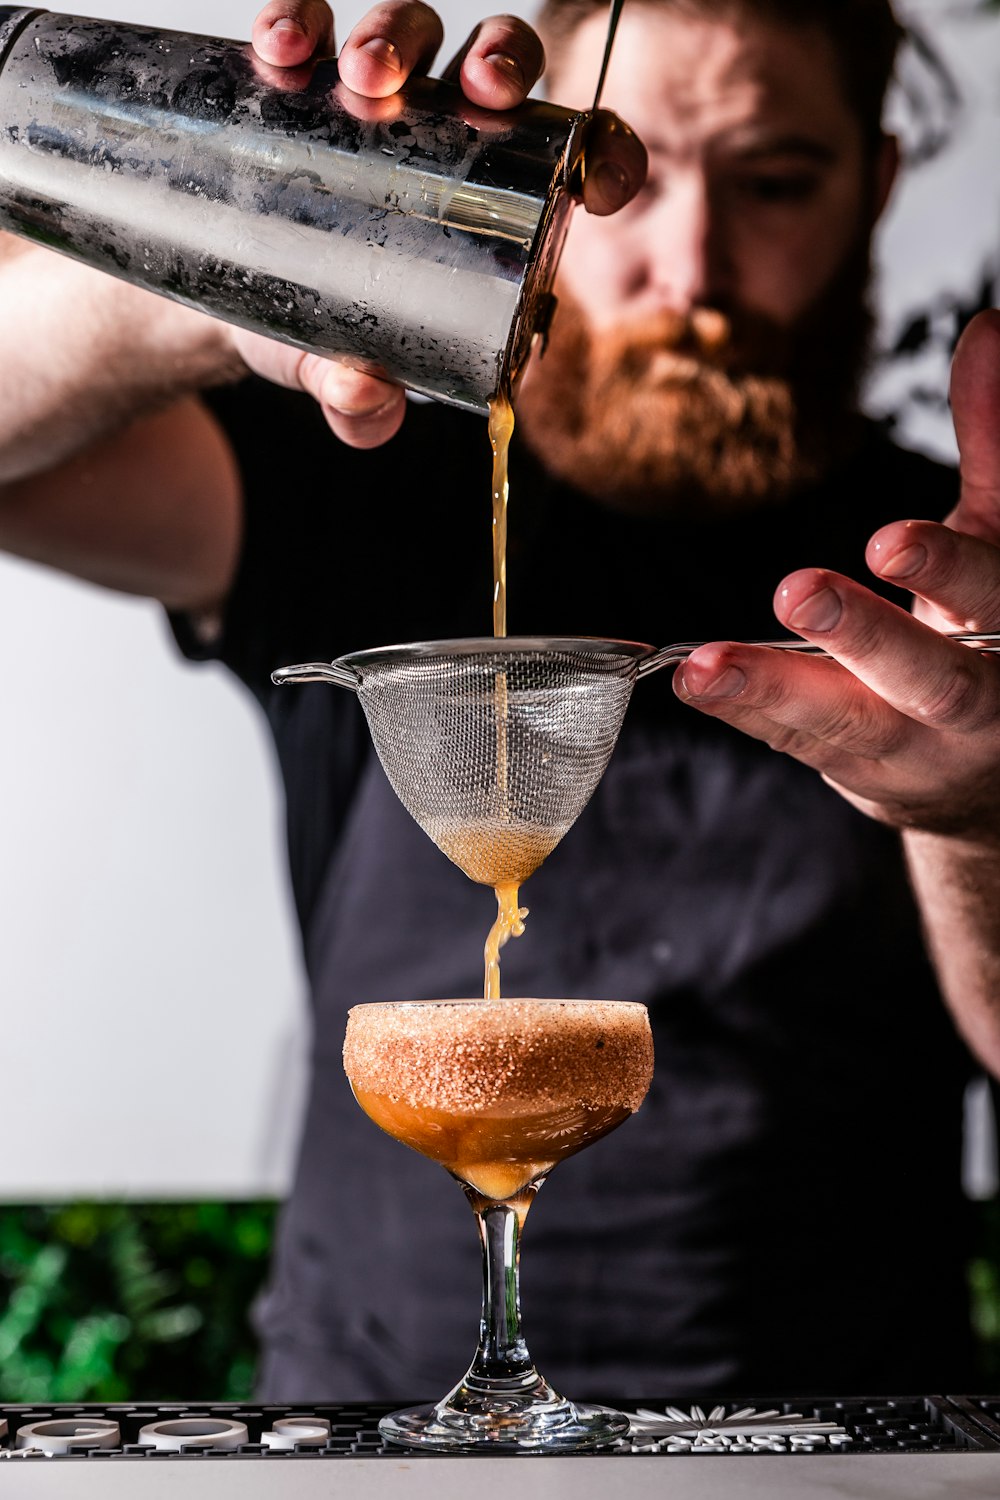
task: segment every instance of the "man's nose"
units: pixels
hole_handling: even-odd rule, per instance
[[[650,252],[650,282],[662,303],[674,311],[686,315],[695,305],[703,305],[719,293],[719,258],[707,186],[701,174],[692,172],[676,179],[664,194],[655,211]]]

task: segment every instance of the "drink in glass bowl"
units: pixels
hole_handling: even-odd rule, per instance
[[[627,1431],[628,1420],[617,1413],[568,1401],[554,1392],[534,1368],[521,1331],[518,1285],[520,1231],[535,1193],[552,1167],[618,1126],[640,1107],[652,1077],[652,1038],[645,1006],[625,1002],[508,999],[382,1003],[355,1007],[350,1012],[344,1050],[344,1066],[359,1104],[385,1132],[444,1166],[461,1183],[477,1216],[483,1248],[484,1290],[479,1346],[469,1372],[440,1403],[393,1414],[379,1425],[388,1441],[435,1450],[568,1451],[607,1444]]]

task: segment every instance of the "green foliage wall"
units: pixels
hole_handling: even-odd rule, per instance
[[[0,1208],[0,1401],[20,1403],[139,1400],[245,1400],[251,1393],[257,1351],[246,1314],[267,1269],[276,1210],[274,1203],[147,1205],[80,1204],[57,1207]]]
[[[0,1208],[0,1402],[22,1403],[142,1400],[248,1400],[252,1392],[257,1347],[246,1315],[267,1270],[276,1214],[274,1203],[121,1205],[83,1203],[58,1207]],[[1000,1201],[976,1206],[977,1244],[969,1275],[973,1320],[981,1347],[983,1389],[1000,1392]]]
[[[969,1280],[973,1326],[978,1342],[985,1391],[1000,1392],[1000,1199],[995,1198],[976,1205],[976,1252],[969,1268]]]

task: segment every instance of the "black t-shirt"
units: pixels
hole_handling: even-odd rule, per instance
[[[505,993],[638,1000],[649,1006],[656,1051],[655,1082],[641,1111],[616,1133],[558,1167],[527,1224],[523,1286],[527,1337],[540,1369],[568,1395],[589,1395],[966,1388],[972,1378],[962,1272],[966,1247],[959,1175],[962,1091],[970,1068],[935,988],[894,834],[860,815],[809,770],[676,701],[666,672],[638,685],[607,774],[580,820],[522,893],[531,913],[526,934],[504,950]],[[353,695],[324,685],[274,689],[272,668],[390,642],[490,633],[489,450],[483,421],[437,406],[412,407],[402,433],[383,449],[361,454],[336,443],[311,401],[250,381],[211,399],[240,459],[248,506],[243,556],[217,653],[256,693],[272,729],[286,789],[291,872],[313,997],[314,1072],[296,1181],[282,1221],[272,1280],[256,1315],[265,1346],[261,1395],[277,1399],[437,1397],[461,1374],[474,1348],[480,1285],[474,1226],[461,1192],[445,1173],[382,1135],[355,1105],[340,1064],[347,1008],[362,1001],[480,994],[483,939],[494,912],[493,893],[466,880],[416,827],[388,787]],[[611,636],[652,642],[775,635],[771,595],[786,570],[816,564],[864,577],[863,544],[880,523],[906,515],[941,517],[955,498],[952,473],[897,449],[872,428],[855,460],[822,486],[784,506],[706,522],[629,518],[564,489],[516,444],[512,459],[509,616],[512,633]],[[188,654],[202,652],[179,623]]]

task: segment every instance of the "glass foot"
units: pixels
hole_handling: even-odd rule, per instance
[[[571,1452],[607,1446],[629,1433],[629,1418],[609,1408],[573,1403],[557,1395],[543,1380],[530,1391],[477,1390],[465,1381],[438,1404],[411,1408],[385,1416],[379,1423],[379,1431],[386,1442],[433,1451],[454,1452],[473,1450],[501,1453],[518,1451]]]

